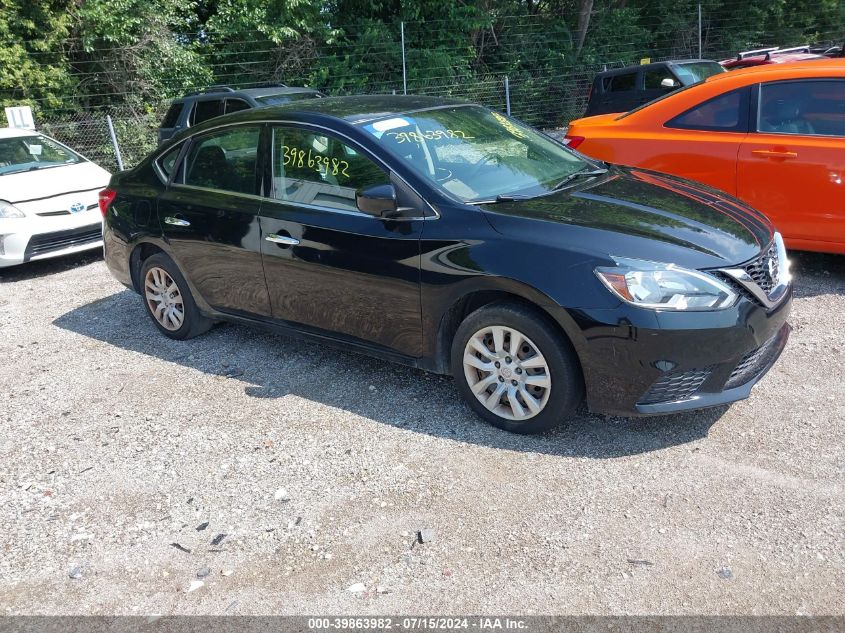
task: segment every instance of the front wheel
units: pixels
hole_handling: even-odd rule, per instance
[[[555,427],[572,415],[583,398],[583,379],[577,359],[570,345],[546,319],[532,310],[517,304],[499,304],[479,309],[467,317],[459,327],[452,344],[451,367],[460,392],[479,416],[495,426],[513,432],[526,434],[539,433]]]

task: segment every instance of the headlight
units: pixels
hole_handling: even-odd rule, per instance
[[[613,257],[617,267],[600,267],[595,270],[598,277],[616,296],[630,304],[646,308],[683,311],[717,310],[732,306],[737,300],[738,295],[731,287],[711,275],[669,264]]]
[[[25,217],[24,213],[12,204],[6,201],[0,200],[0,218],[21,218]]]

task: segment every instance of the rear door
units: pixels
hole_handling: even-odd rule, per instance
[[[238,125],[197,136],[192,141],[176,175],[158,203],[158,215],[164,237],[178,266],[201,297],[212,307],[221,311],[269,316],[270,310],[260,253],[260,236],[259,213],[262,199],[259,195],[257,160],[261,126]]]
[[[383,166],[352,142],[324,130],[302,126],[280,125],[272,127],[272,196],[262,205],[261,218],[264,269],[274,318],[302,327],[335,335],[406,356],[419,357],[422,352],[419,252],[424,213],[397,221],[361,213],[356,207],[355,191],[390,182],[390,175]]]
[[[793,247],[809,246],[801,241],[845,243],[845,78],[783,81],[766,83],[760,86],[755,128],[742,145],[738,156],[738,196],[768,215]]]

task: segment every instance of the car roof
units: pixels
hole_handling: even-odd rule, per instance
[[[245,95],[253,97],[262,97],[272,95],[282,95],[308,93],[318,93],[319,91],[313,88],[297,87],[265,87],[250,88],[237,90],[233,93],[220,93],[224,95]]]
[[[173,103],[180,103],[192,100],[208,100],[247,96],[254,98],[275,95],[301,94],[304,93],[319,93],[318,89],[302,87],[278,86],[263,86],[254,88],[236,89],[231,90],[224,88],[210,89],[203,91],[188,94],[174,100]]]
[[[0,128],[0,138],[11,138],[18,137],[29,136],[36,135],[41,133],[34,130],[19,128]]]
[[[682,65],[692,63],[708,62],[718,64],[716,61],[707,59],[696,59],[693,58],[689,59],[668,60],[628,66],[622,68],[610,69],[597,73],[595,77],[604,77],[619,74],[623,74],[632,73],[641,70],[651,70],[661,68],[670,65]]]
[[[706,78],[705,82],[709,84],[722,81],[736,81],[736,78],[741,78],[750,75],[765,75],[769,74],[780,75],[793,73],[797,76],[821,70],[845,69],[845,58],[823,58],[760,65],[734,70],[728,73],[722,73]]]
[[[251,109],[210,119],[200,124],[179,132],[173,139],[181,139],[207,129],[233,123],[264,121],[289,117],[301,118],[316,115],[320,118],[333,118],[351,124],[359,124],[384,118],[444,107],[474,105],[457,99],[423,96],[381,95],[330,97],[318,99],[302,100],[286,104]]]

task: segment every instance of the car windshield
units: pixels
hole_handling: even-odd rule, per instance
[[[727,70],[715,61],[699,61],[675,65],[675,72],[684,85],[691,85],[699,82],[711,76],[725,72]]]
[[[318,97],[320,95],[315,92],[294,92],[296,93],[263,95],[264,96],[255,97],[255,100],[264,106],[280,105],[296,101],[304,100]]]
[[[40,134],[0,138],[0,175],[11,173],[29,171],[45,168],[78,163],[83,161],[82,157],[72,151],[68,148]]]
[[[590,166],[584,159],[537,131],[501,114],[479,106],[454,106],[395,116],[366,124],[362,127],[382,144],[400,156],[419,174],[464,202],[478,202],[506,195],[538,195],[553,189],[569,176]]]

